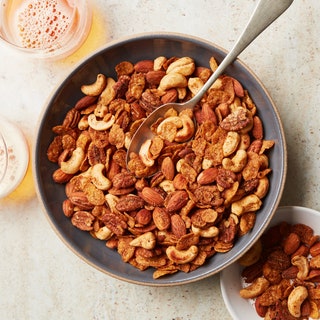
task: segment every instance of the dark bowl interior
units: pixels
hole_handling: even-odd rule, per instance
[[[80,88],[81,84],[94,82],[97,74],[102,73],[112,77],[116,76],[114,69],[115,65],[124,60],[134,62],[144,59],[153,59],[159,56],[189,56],[195,59],[197,65],[208,66],[209,58],[213,56],[220,62],[226,55],[225,51],[213,44],[200,39],[179,34],[164,34],[146,34],[112,43],[89,57],[77,66],[55,91],[45,107],[39,124],[34,153],[34,168],[37,191],[45,212],[52,226],[63,241],[71,250],[92,266],[105,273],[119,279],[138,284],[161,286],[177,285],[192,282],[216,274],[236,260],[249,249],[254,242],[263,232],[268,225],[279,203],[283,190],[286,173],[286,148],[284,135],[279,115],[270,97],[261,83],[248,67],[238,60],[228,67],[225,73],[234,77],[240,81],[258,107],[258,111],[265,128],[265,139],[271,139],[275,140],[275,145],[269,155],[272,172],[270,176],[270,190],[264,201],[262,209],[258,212],[255,226],[249,234],[239,239],[232,250],[227,253],[214,255],[207,263],[191,273],[185,273],[181,272],[155,280],[151,277],[154,270],[139,271],[127,263],[122,262],[120,254],[105,247],[105,241],[100,241],[91,237],[89,233],[81,231],[71,225],[71,221],[62,214],[62,201],[66,198],[63,184],[59,185],[53,182],[51,175],[58,166],[48,161],[46,154],[48,147],[54,136],[51,129],[55,125],[60,124],[67,112],[82,95]]]

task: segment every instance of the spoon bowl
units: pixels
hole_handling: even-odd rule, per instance
[[[146,140],[151,139],[155,135],[151,129],[152,125],[160,118],[164,117],[165,113],[171,108],[175,109],[178,113],[186,109],[193,109],[207,91],[225,70],[237,57],[243,50],[247,48],[252,41],[256,38],[286,10],[287,10],[294,0],[260,0],[250,18],[245,28],[232,49],[226,56],[219,66],[204,85],[192,99],[184,103],[170,103],[162,105],[152,112],[143,122],[137,130],[131,140],[127,153],[126,162],[128,166],[131,153],[139,154],[141,146]]]

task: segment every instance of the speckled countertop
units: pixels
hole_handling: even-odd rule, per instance
[[[130,284],[112,278],[89,266],[70,251],[52,230],[36,197],[30,167],[26,177],[18,189],[0,202],[0,258],[0,319],[173,319],[177,320],[198,319],[231,319],[222,299],[219,283],[219,275],[191,284],[174,287],[148,287]],[[71,57],[62,61],[46,62],[39,60],[29,60],[0,45],[0,113],[16,123],[23,130],[31,148],[35,135],[34,128],[48,97],[54,89],[83,57],[108,41],[147,31],[175,31],[200,37],[213,42],[226,49],[230,48],[244,26],[258,0],[174,0],[149,1],[143,0],[93,0],[94,12],[94,21],[92,33],[83,48]],[[253,43],[240,57],[255,73],[264,84],[278,108],[282,119],[288,146],[288,170],[287,181],[281,205],[298,205],[320,210],[319,184],[320,178],[320,116],[319,112],[320,90],[320,22],[320,2],[316,0],[296,0],[289,10]]]

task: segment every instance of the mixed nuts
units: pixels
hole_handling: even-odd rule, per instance
[[[124,61],[115,66],[116,79],[98,73],[95,83],[80,86],[84,96],[67,112],[62,124],[52,128],[55,136],[47,151],[48,159],[59,166],[53,174],[54,182],[66,184],[66,199],[62,205],[63,211],[75,227],[88,232],[95,238],[106,241],[107,247],[117,250],[124,261],[141,270],[151,267],[156,269],[152,277],[156,278],[179,271],[189,272],[199,267],[215,254],[227,252],[232,249],[237,238],[249,232],[255,224],[256,213],[261,207],[269,188],[268,176],[271,172],[267,151],[274,146],[274,141],[264,139],[264,129],[257,108],[248,93],[236,79],[226,75],[221,76],[208,91],[193,112],[187,111],[178,114],[174,109],[169,110],[166,116],[153,125],[155,136],[151,141],[146,141],[138,154],[131,154],[127,169],[126,162],[126,152],[133,134],[148,114],[164,103],[185,101],[191,98],[205,83],[217,66],[214,57],[209,60],[210,68],[196,65],[191,57],[158,57],[154,60],[145,60],[134,63]]]

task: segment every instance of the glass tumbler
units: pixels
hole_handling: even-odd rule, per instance
[[[13,123],[1,116],[0,117],[0,199],[8,195],[18,187],[25,175],[28,167],[29,159],[29,151],[26,139],[22,133]]]
[[[29,56],[37,58],[56,59],[65,57],[76,51],[82,44],[88,35],[92,21],[92,11],[88,0],[0,0],[0,41],[20,51]]]

